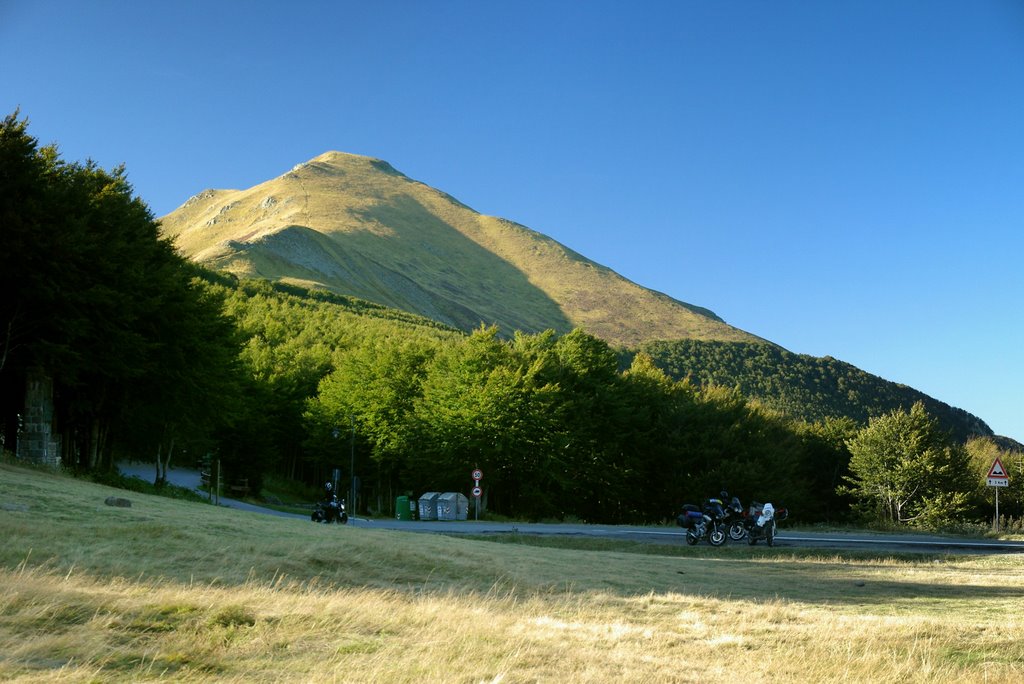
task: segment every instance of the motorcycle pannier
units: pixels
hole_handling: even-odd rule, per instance
[[[703,516],[698,506],[688,504],[683,506],[683,512],[677,517],[677,522],[680,527],[689,528],[693,526],[696,522],[701,520]]]

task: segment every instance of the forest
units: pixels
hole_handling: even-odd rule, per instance
[[[983,421],[967,412],[939,401],[913,388],[885,380],[865,372],[852,365],[827,356],[822,358],[792,353],[773,344],[758,344],[738,342],[709,342],[692,340],[655,341],[642,345],[640,350],[650,355],[669,376],[678,379],[688,378],[696,384],[735,387],[743,394],[789,415],[809,421],[817,421],[829,416],[848,416],[861,423],[899,407],[908,407],[919,401],[960,442],[976,436],[992,436],[992,431]]]
[[[890,525],[935,525],[950,521],[979,521],[992,514],[983,476],[996,456],[1014,473],[1022,470],[1021,455],[1003,450],[962,412],[836,361],[794,355],[773,346],[677,341],[619,350],[584,331],[526,333],[483,326],[467,334],[418,316],[347,297],[209,272],[179,257],[143,201],[133,195],[124,170],[63,161],[55,147],[41,147],[15,112],[0,127],[0,212],[4,249],[0,251],[0,396],[5,450],[15,451],[27,376],[42,369],[54,382],[54,429],[60,436],[63,467],[82,473],[110,470],[124,457],[167,464],[218,459],[230,480],[245,478],[256,492],[267,473],[315,484],[336,468],[358,481],[357,511],[388,514],[397,495],[469,490],[474,467],[485,471],[484,502],[488,514],[534,520],[580,520],[605,523],[655,523],[673,519],[681,506],[727,490],[743,500],[772,500],[806,523],[859,517]],[[1001,496],[1001,512],[1021,517],[1023,477],[1015,477]]]

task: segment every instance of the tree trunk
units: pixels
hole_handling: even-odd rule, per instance
[[[158,446],[156,465],[157,475],[155,485],[159,487],[167,483],[167,474],[174,449],[175,439],[172,437],[166,452],[166,457],[161,459],[162,446]]]
[[[92,470],[98,460],[98,455],[100,447],[100,433],[99,420],[94,418],[91,422],[90,429],[90,443],[87,455],[87,469]]]

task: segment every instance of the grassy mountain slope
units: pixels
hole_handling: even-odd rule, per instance
[[[330,151],[276,178],[246,190],[206,190],[162,219],[163,230],[186,256],[206,265],[249,278],[261,278],[329,290],[408,311],[466,330],[496,322],[504,332],[555,330],[563,333],[577,326],[616,345],[630,346],[655,339],[702,339],[757,342],[757,337],[728,325],[710,311],[644,288],[541,234],[507,220],[479,214],[448,195],[402,175],[384,161]]]

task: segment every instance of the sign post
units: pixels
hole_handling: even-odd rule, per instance
[[[482,470],[475,468],[471,474],[474,481],[474,486],[472,491],[475,501],[475,520],[478,522],[479,518],[480,498],[482,493],[479,483],[483,475]]]
[[[991,487],[995,487],[995,510],[994,527],[995,531],[999,531],[999,488],[1004,487],[1009,485],[1008,476],[999,458],[996,459],[991,467],[987,477],[987,486]]]

